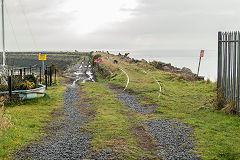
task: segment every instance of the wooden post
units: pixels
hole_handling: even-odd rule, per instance
[[[9,100],[12,101],[12,76],[9,76],[8,79],[8,84],[9,96]]]

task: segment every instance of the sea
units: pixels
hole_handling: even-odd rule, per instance
[[[160,61],[166,63],[170,63],[174,66],[179,68],[186,67],[192,70],[193,73],[197,73],[200,57],[200,51],[202,50],[194,50],[138,50],[126,51],[117,50],[119,51],[114,50],[110,50],[109,52],[117,55],[119,53],[123,54],[126,53],[130,53],[129,57],[140,60],[144,59],[150,62],[155,60],[156,61]],[[200,68],[199,73],[200,76],[204,76],[205,80],[210,79],[214,83],[217,79],[217,50],[204,50],[204,57],[201,58]]]

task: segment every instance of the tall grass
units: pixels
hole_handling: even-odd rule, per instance
[[[4,114],[5,110],[4,105],[5,98],[3,97],[2,97],[0,99],[0,109],[1,107],[0,112],[0,136],[1,136],[3,131],[7,129],[11,126],[10,120],[11,119]]]

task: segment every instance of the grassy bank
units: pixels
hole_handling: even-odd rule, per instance
[[[92,138],[91,145],[94,150],[98,151],[102,149],[114,152],[121,155],[119,158],[126,159],[144,159],[142,158],[150,159],[154,159],[154,151],[147,149],[142,149],[139,145],[139,137],[136,137],[133,130],[144,117],[141,117],[138,115],[128,111],[128,109],[116,98],[114,92],[110,91],[108,87],[100,83],[84,83],[86,84],[81,84],[85,93],[88,93],[82,98],[87,98],[88,103],[91,114],[93,111],[96,115],[91,118],[93,118],[86,126],[87,129],[93,133]],[[150,149],[155,149],[152,145]],[[148,140],[150,144],[150,139],[148,139]]]
[[[104,59],[102,64],[114,73],[110,78],[102,80],[103,81],[120,86],[125,87],[127,79],[125,74],[119,69],[121,68],[126,71],[130,78],[130,82],[128,88],[136,93],[137,96],[142,97],[142,103],[154,103],[158,105],[157,110],[159,112],[152,115],[148,119],[154,119],[161,118],[172,119],[189,124],[194,130],[194,135],[196,138],[196,148],[203,159],[240,159],[240,120],[238,116],[232,115],[227,115],[212,109],[204,109],[204,107],[208,107],[213,108],[212,100],[216,95],[216,88],[215,84],[204,81],[190,82],[192,81],[185,81],[182,75],[177,75],[164,72],[158,70],[146,63],[130,63],[124,60],[119,59],[116,55],[111,59]],[[160,97],[158,97],[159,93],[159,87],[156,81],[158,81],[162,87],[162,91]],[[114,59],[118,60],[118,64],[113,63]],[[101,55],[105,57],[110,55]]]
[[[6,108],[5,114],[10,120],[12,125],[10,129],[5,130],[0,138],[0,158],[9,158],[9,154],[22,146],[27,145],[31,141],[38,139],[43,133],[41,129],[47,120],[51,119],[51,114],[53,110],[61,108],[63,103],[62,99],[62,95],[65,91],[65,87],[59,84],[58,85],[48,88],[47,93],[45,97],[11,105]]]

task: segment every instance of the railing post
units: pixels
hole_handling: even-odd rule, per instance
[[[47,76],[47,68],[45,71],[45,80],[46,90],[48,85]]]
[[[42,74],[41,71],[42,73],[41,66],[39,72],[40,70],[40,77],[39,75],[40,79],[40,85],[41,83]]]
[[[56,74],[57,70],[55,68],[55,85],[56,83]]]
[[[218,70],[217,85],[218,90],[221,86],[222,76],[222,41],[221,43],[222,39],[222,33],[220,32],[218,32]]]
[[[12,101],[12,76],[8,76],[8,84],[9,96],[9,100]]]
[[[50,78],[50,86],[52,86],[52,67],[50,67],[50,74],[49,72],[50,76],[49,74]]]
[[[22,69],[20,69],[20,75],[21,81],[23,77],[21,76],[23,76],[22,73]]]

